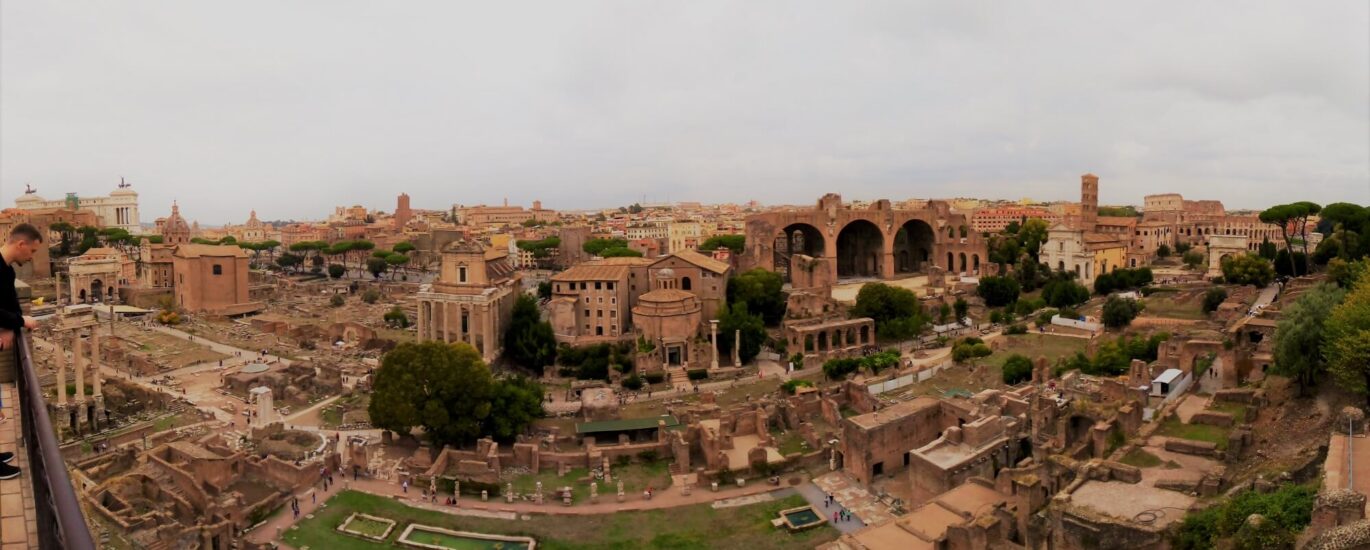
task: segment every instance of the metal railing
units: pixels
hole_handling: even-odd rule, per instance
[[[22,439],[28,458],[28,474],[31,480],[39,547],[45,549],[91,550],[96,548],[80,508],[77,495],[69,477],[48,412],[45,400],[32,360],[32,353],[28,336],[21,332],[17,347],[18,359],[16,373],[17,405],[22,421]]]

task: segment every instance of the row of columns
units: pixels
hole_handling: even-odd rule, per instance
[[[419,302],[419,342],[440,340],[451,344],[453,331],[451,306],[457,305],[457,322],[456,330],[458,341],[467,343],[475,347],[477,331],[473,319],[476,308],[469,305],[443,301],[427,300]],[[484,348],[490,348],[495,337],[493,327],[498,325],[498,308],[490,308],[488,315],[482,317],[481,322],[483,330],[478,331],[485,335]],[[460,314],[465,314],[468,319],[465,334],[461,332]],[[482,350],[482,354],[488,354],[488,350]]]
[[[72,428],[78,430],[80,425],[87,419],[84,418],[88,406],[93,407],[90,421],[98,424],[99,410],[103,408],[102,380],[100,374],[100,337],[98,325],[72,328],[67,330],[70,340],[69,348],[72,352],[72,358],[75,374],[75,392],[74,405],[79,409],[74,418]],[[70,405],[66,390],[66,353],[59,349],[55,355],[57,371],[57,408],[64,413]],[[89,365],[93,375],[92,386],[93,395],[88,400],[85,394],[85,380],[88,361],[85,352],[82,336],[89,329],[90,349]]]
[[[717,320],[711,320],[710,323],[711,332],[710,337],[712,350],[711,363],[710,367],[714,369],[719,368],[719,354],[717,338],[718,338],[718,324]],[[732,351],[732,357],[734,366],[741,366],[740,351],[741,334],[740,329],[735,331],[734,343]]]

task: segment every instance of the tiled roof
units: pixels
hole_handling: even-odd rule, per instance
[[[610,265],[599,262],[590,262],[577,265],[553,276],[550,280],[557,281],[616,281],[627,277],[629,267],[625,265]]]
[[[213,245],[191,244],[181,244],[176,247],[174,255],[185,258],[194,258],[202,256],[217,257],[227,257],[248,258],[247,252],[235,245]]]
[[[701,268],[720,274],[724,273],[731,267],[726,263],[722,262],[701,254],[692,250],[684,250],[670,255],[676,257]]]

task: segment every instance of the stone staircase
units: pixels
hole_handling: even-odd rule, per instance
[[[684,389],[689,389],[692,385],[692,384],[685,369],[681,368],[668,369],[669,380],[673,388]]]

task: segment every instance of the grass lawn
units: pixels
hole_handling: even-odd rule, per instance
[[[1201,310],[1202,303],[1201,296],[1195,297],[1192,292],[1165,292],[1163,293],[1154,293],[1150,296],[1143,299],[1145,308],[1142,314],[1146,316],[1191,320],[1200,320],[1207,319],[1208,315]]]
[[[347,413],[352,413],[354,420],[360,415],[354,413],[361,412],[364,416],[369,404],[369,394],[355,394],[342,397],[320,410],[320,420],[323,428],[336,428],[345,422]]]
[[[1172,415],[1165,420],[1162,425],[1155,433],[1162,436],[1209,442],[1216,444],[1218,449],[1223,450],[1227,448],[1227,440],[1229,429],[1221,427],[1196,424],[1184,424],[1176,416]]]
[[[1208,409],[1233,415],[1236,424],[1240,424],[1244,422],[1247,409],[1246,405],[1241,403],[1219,402],[1215,400],[1210,403]]]
[[[615,496],[617,490],[617,483],[622,479],[626,494],[640,493],[650,486],[655,492],[672,485],[672,481],[669,470],[669,461],[660,459],[649,463],[635,463],[625,466],[611,465],[613,481],[609,483],[600,483],[599,494],[602,498]],[[555,471],[547,471],[537,474],[526,474],[518,476],[509,481],[513,483],[514,491],[520,494],[533,494],[536,490],[537,482],[541,480],[544,495],[548,498],[553,498],[555,490],[567,486],[572,487],[573,502],[586,502],[589,498],[589,487],[590,471],[584,468],[573,468],[564,476],[557,476]]]
[[[535,515],[531,520],[504,520],[450,515],[439,512],[412,508],[391,499],[353,491],[343,491],[328,501],[328,505],[284,534],[284,541],[297,548],[305,546],[330,550],[367,550],[391,546],[409,523],[417,523],[450,529],[495,534],[535,537],[539,550],[622,549],[747,549],[807,550],[838,537],[837,531],[829,525],[794,534],[773,528],[769,523],[781,509],[805,505],[804,499],[798,495],[770,502],[726,509],[714,509],[704,504],[657,510],[582,516]],[[337,533],[334,529],[353,512],[361,512],[398,521],[386,546]]]
[[[788,455],[792,453],[803,453],[810,450],[807,446],[797,430],[790,430],[782,435],[781,430],[772,428],[771,433],[777,444],[777,447],[781,455]]]
[[[1121,463],[1141,468],[1150,468],[1162,465],[1162,460],[1158,457],[1148,452],[1141,448],[1135,448],[1126,455],[1120,460]]]
[[[346,525],[348,530],[368,536],[378,537],[385,533],[391,526],[390,524],[361,517],[356,517]]]
[[[996,369],[1001,368],[1010,356],[1014,354],[1021,354],[1034,361],[1038,356],[1045,356],[1050,364],[1054,365],[1057,359],[1073,355],[1076,351],[1083,351],[1088,344],[1088,340],[1081,338],[1030,333],[1019,335],[1005,335],[997,341],[1005,347],[982,360],[982,363],[994,366]]]

